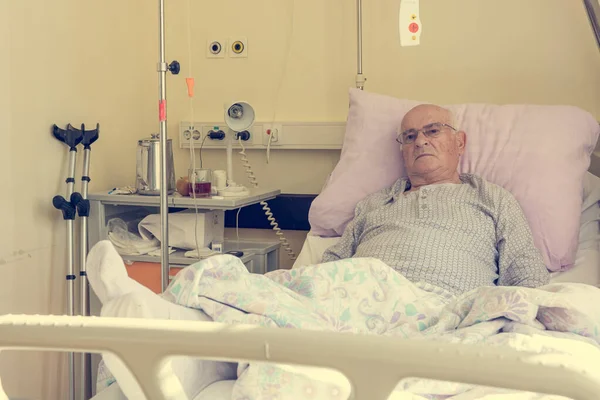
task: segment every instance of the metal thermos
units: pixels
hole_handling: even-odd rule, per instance
[[[160,196],[160,178],[161,174],[160,167],[160,134],[152,134],[150,138],[142,139],[138,141],[136,166],[136,189],[140,195]],[[176,185],[172,145],[172,140],[168,138],[167,143],[167,165],[166,163],[168,182],[167,189],[169,194],[174,193]]]

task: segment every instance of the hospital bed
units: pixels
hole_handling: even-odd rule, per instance
[[[36,348],[115,353],[125,359],[147,391],[147,399],[163,399],[157,394],[162,383],[169,399],[182,399],[182,393],[177,391],[177,384],[171,385],[173,378],[170,369],[158,361],[166,355],[194,355],[202,358],[224,360],[250,360],[330,367],[342,372],[352,382],[355,399],[385,399],[396,383],[403,378],[417,376],[446,381],[457,381],[567,396],[574,399],[595,400],[600,390],[600,375],[583,370],[582,360],[566,355],[548,357],[505,349],[496,349],[478,346],[417,341],[398,341],[391,338],[348,335],[326,332],[309,332],[290,329],[268,329],[239,325],[233,326],[210,322],[116,319],[112,318],[0,316],[0,343],[4,346],[8,343],[19,348]],[[600,179],[587,172],[585,176],[578,251],[576,266],[569,271],[554,274],[552,282],[578,282],[600,287]],[[318,262],[324,250],[336,242],[338,238],[322,238],[309,234],[295,266]],[[235,380],[223,380],[210,384],[192,400],[210,400],[231,399]],[[118,381],[94,396],[94,400],[126,400]]]
[[[552,282],[570,282],[583,283],[600,287],[600,179],[588,172],[585,177],[578,252],[576,266],[567,272],[553,273]],[[337,242],[340,238],[324,238],[309,234],[294,266],[318,264],[324,251]],[[423,366],[428,374],[440,373],[436,378],[450,380],[463,380],[467,375],[448,376],[456,366],[455,356],[463,360],[466,366],[470,362],[462,351],[468,348],[448,350],[455,355],[448,358],[448,366],[442,368],[443,361],[438,357],[437,348],[433,364]],[[207,400],[230,399],[235,381],[228,380],[213,383],[193,400]],[[357,375],[370,377],[384,374],[390,366],[381,367],[382,360],[389,361],[388,354],[392,351],[390,347],[384,349],[379,357],[369,351],[374,363],[370,365],[362,364],[365,360],[358,357],[364,369]],[[553,379],[544,378],[538,383],[529,382],[532,386],[525,385],[522,389],[533,391],[556,391],[560,386],[572,388],[572,381],[567,379],[558,385]],[[309,353],[308,360],[314,360],[324,354],[331,354],[339,338],[332,338],[334,342],[326,344],[314,354],[310,354],[310,347],[305,347],[309,336],[299,339],[298,346],[302,347],[304,354]],[[95,396],[93,400],[125,400],[118,384],[114,384],[104,391]],[[482,372],[481,376],[488,380],[491,376],[498,378],[502,374],[498,358],[492,358],[489,371]],[[335,360],[335,357],[325,357],[324,362],[343,370],[342,366],[347,363],[348,359]],[[423,357],[407,357],[408,348],[397,348],[399,355],[395,360],[419,360]],[[263,352],[262,343],[270,341],[259,335],[257,347],[259,354]],[[358,341],[354,344],[348,344],[351,349],[368,347],[366,343]],[[514,364],[512,372],[521,377],[526,373]],[[361,398],[368,399],[376,399],[375,394],[369,394]],[[293,347],[291,341],[286,340],[285,348]],[[599,393],[599,387],[592,389],[592,393]],[[435,366],[440,367],[440,371],[434,372]],[[502,386],[508,381],[496,383]],[[566,378],[561,374],[556,375],[562,379]],[[427,350],[419,349],[415,354]],[[398,382],[397,378],[392,378],[392,382]],[[373,386],[366,382],[365,387]],[[517,358],[523,355],[515,354]],[[395,368],[402,368],[399,364]],[[543,372],[539,376],[546,376]],[[576,396],[572,391],[571,396]]]

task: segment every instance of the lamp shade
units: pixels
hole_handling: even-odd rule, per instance
[[[240,132],[249,129],[255,121],[255,112],[253,108],[249,103],[241,101],[225,104],[225,122],[230,129],[236,132]]]

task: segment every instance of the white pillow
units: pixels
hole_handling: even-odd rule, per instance
[[[193,210],[187,210],[183,212],[169,213],[169,219],[168,223],[169,231],[169,246],[186,250],[197,250],[196,237],[198,240],[198,246],[202,248],[208,248],[214,236],[218,235],[219,225],[221,222],[215,212],[199,210],[200,215],[196,220],[196,215]],[[161,218],[160,214],[151,214],[144,218],[138,225],[138,229],[142,238],[149,240],[155,238],[160,241],[162,236],[161,225]]]

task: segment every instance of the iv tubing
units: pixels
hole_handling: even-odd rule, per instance
[[[233,172],[232,148],[233,143],[233,136],[234,134],[231,130],[227,136],[227,145],[226,149],[227,161],[227,185],[228,187],[230,183],[232,184],[234,183]]]

